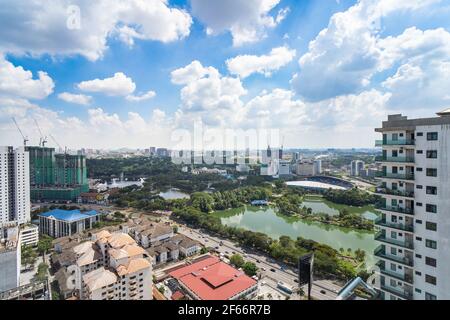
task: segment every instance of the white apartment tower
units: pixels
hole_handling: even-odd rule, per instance
[[[351,162],[351,166],[350,171],[351,176],[360,176],[362,172],[364,169],[365,163],[361,160],[354,160]]]
[[[5,227],[12,223],[24,224],[30,220],[30,203],[29,156],[24,147],[15,148],[8,146],[0,147],[0,227]]]
[[[441,300],[450,299],[450,273],[448,267],[450,260],[450,108],[432,118],[410,119],[401,115],[390,115],[375,132],[383,133],[383,140],[377,142],[377,146],[382,146],[383,154],[381,159],[383,170],[380,175],[381,186],[377,190],[383,199],[380,209],[383,215],[375,221],[379,231],[374,238],[380,243],[375,252],[380,279],[379,284],[381,297],[385,299]]]

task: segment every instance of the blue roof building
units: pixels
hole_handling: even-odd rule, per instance
[[[39,214],[39,230],[41,234],[45,234],[55,238],[70,236],[74,234],[79,233],[91,228],[96,222],[100,221],[100,214],[95,210],[84,212],[79,211],[81,210],[66,210],[56,209],[45,213]]]
[[[251,205],[254,206],[264,206],[268,205],[268,201],[266,200],[253,200],[252,202],[251,200]]]

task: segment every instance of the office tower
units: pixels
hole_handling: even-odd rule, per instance
[[[314,170],[313,174],[316,175],[320,175],[322,172],[322,160],[314,160],[313,165],[314,163]]]
[[[381,297],[385,299],[410,299],[419,300],[450,299],[450,273],[448,269],[450,256],[450,108],[432,118],[410,119],[401,115],[390,115],[375,132],[383,133],[383,141],[377,141],[377,146],[382,146],[383,152],[382,163],[383,169],[380,175],[381,186],[377,191],[383,198],[380,208],[383,215],[375,222],[379,231],[374,238],[380,243],[375,252],[380,273],[380,283]]]
[[[0,147],[0,227],[15,223],[23,224],[30,220],[30,203],[29,156],[23,147],[15,149],[12,147],[8,146],[6,147]]]
[[[361,175],[361,174],[364,169],[365,164],[363,161],[359,160],[353,160],[351,163],[351,173],[350,171],[351,176],[357,176]]]
[[[297,165],[296,172],[298,176],[313,176],[314,174],[314,163],[310,161],[304,161],[297,163]]]

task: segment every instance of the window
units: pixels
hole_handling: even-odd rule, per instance
[[[437,157],[437,150],[427,150],[426,157],[429,159],[436,159]]]
[[[423,132],[419,132],[415,135],[418,136],[423,136]]]
[[[420,294],[421,292],[421,290],[417,288],[415,288],[415,292]]]
[[[417,169],[416,167],[416,171],[421,172],[423,171],[423,168],[418,167]]]
[[[418,202],[417,201],[416,206],[421,207],[422,205],[422,203]]]
[[[427,135],[427,140],[430,141],[434,141],[438,140],[438,133],[436,132],[428,132]]]
[[[426,247],[434,249],[437,249],[437,242],[433,240],[426,239]]]
[[[437,260],[433,258],[429,257],[425,257],[425,261],[426,265],[433,266],[431,267],[436,267],[437,265]]]
[[[427,168],[426,171],[426,175],[430,177],[437,177],[437,169],[435,168]]]
[[[437,297],[434,295],[426,292],[425,295],[425,300],[437,300]]]
[[[418,241],[422,241],[422,238],[420,237],[416,237],[417,242]]]
[[[426,194],[435,195],[437,195],[437,187],[431,186],[427,186],[426,189]]]
[[[431,284],[436,285],[437,280],[436,277],[432,276],[426,274],[425,276],[425,280],[426,282]]]
[[[416,220],[417,225],[418,224],[422,224],[422,220]]]
[[[433,231],[437,231],[437,225],[436,223],[427,221],[426,224],[426,229],[429,230]]]
[[[421,185],[417,185],[416,188],[419,189],[423,189],[423,186]]]
[[[416,153],[419,154],[423,154],[423,150],[417,150]]]
[[[419,276],[421,276],[421,272],[417,271],[415,271],[415,274]]]
[[[437,213],[437,206],[432,204],[426,204],[426,212],[433,213]]]
[[[415,257],[419,259],[420,259],[423,257],[419,254],[415,254]]]

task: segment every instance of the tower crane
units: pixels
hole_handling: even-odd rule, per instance
[[[13,117],[12,119],[14,123],[17,128],[23,139],[24,146],[26,146],[28,141],[29,141],[28,137],[24,136],[24,135],[21,130],[15,118]]]
[[[47,138],[46,136],[44,137],[37,121],[35,120],[37,119],[33,119],[37,127],[40,134],[40,141],[39,145],[43,147],[45,147],[45,145],[48,141],[47,142]]]

